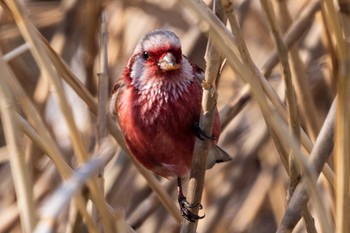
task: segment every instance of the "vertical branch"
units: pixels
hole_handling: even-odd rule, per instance
[[[231,27],[232,34],[235,35],[237,45],[238,49],[243,61],[247,62],[251,67],[253,63],[253,62],[249,53],[248,49],[241,32],[238,20],[234,11],[234,6],[231,0],[221,0],[221,2],[226,14]]]
[[[100,72],[97,74],[98,78],[98,94],[97,117],[97,129],[96,146],[100,151],[101,143],[107,135],[107,114],[108,92],[109,88],[108,87],[109,82],[108,73],[108,57],[107,50],[108,38],[106,13],[103,11],[101,15],[100,38]],[[102,193],[104,193],[104,179],[103,174],[104,170],[101,166],[98,177],[98,185]],[[105,215],[101,217],[106,217]]]
[[[106,13],[102,11],[101,19],[100,46],[101,44],[100,61],[100,73],[98,73],[98,102],[97,125],[97,137],[98,143],[106,136],[107,132],[107,114],[108,92],[108,85],[109,81],[108,76],[108,56],[107,52],[108,38],[107,24]]]
[[[19,209],[21,222],[22,223],[23,231],[27,233],[32,232],[36,223],[36,215],[34,207],[32,188],[32,184],[29,182],[27,169],[25,165],[24,157],[24,153],[21,149],[19,134],[15,121],[15,115],[14,102],[9,92],[6,84],[2,83],[0,86],[0,103],[1,117],[3,124],[4,131],[8,149],[10,154],[9,155],[11,170],[12,175],[16,193],[18,209]],[[1,66],[0,70],[4,70],[3,61],[0,66]]]
[[[349,159],[350,153],[350,124],[349,120],[350,116],[350,108],[349,104],[350,96],[350,84],[349,80],[350,74],[350,60],[348,51],[349,46],[348,42],[344,43],[350,35],[349,22],[350,24],[350,14],[349,10],[350,4],[350,0],[338,0],[341,15],[343,33],[343,37],[336,39],[343,41],[339,43],[344,45],[344,59],[340,63],[339,73],[338,94],[341,99],[338,104],[337,115],[337,120],[339,120],[336,130],[337,130],[336,139],[338,143],[336,151],[336,172],[339,177],[339,182],[337,178],[337,188],[342,189],[337,196],[336,209],[337,213],[341,213],[341,216],[337,217],[337,227],[336,232],[350,233],[350,224],[348,220],[350,199],[349,193],[350,157]]]
[[[217,102],[217,91],[215,83],[219,73],[221,58],[219,53],[216,49],[212,42],[212,38],[209,37],[205,58],[206,62],[205,79],[202,84],[203,89],[202,104],[202,110],[199,123],[199,127],[204,131],[206,135],[212,135],[215,114],[217,110],[216,106]],[[187,198],[190,203],[200,203],[201,201],[204,183],[207,159],[209,144],[209,140],[202,141],[201,139],[197,138],[195,144],[193,155],[191,171],[188,186]],[[184,219],[181,226],[181,233],[192,233],[196,232],[197,224],[199,222],[191,222]],[[220,0],[215,0],[213,6],[213,10],[216,14],[223,8],[219,6]],[[198,214],[199,206],[193,209],[193,214]]]
[[[348,50],[348,46],[344,38],[338,14],[337,13],[333,1],[326,0],[322,4],[323,13],[328,21],[327,25],[331,35],[332,43],[335,48],[335,52],[338,62],[337,76],[338,82],[337,90],[338,92],[338,97],[336,113],[335,144],[335,159],[336,187],[336,233],[348,233],[349,231],[348,221],[349,189],[350,143],[349,145],[350,137],[350,126],[349,119],[350,115],[349,110],[350,86],[349,82],[350,70],[350,60]],[[347,1],[338,1],[343,5]]]

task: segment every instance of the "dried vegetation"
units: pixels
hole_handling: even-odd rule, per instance
[[[206,5],[199,0],[164,1],[88,0],[36,1],[0,0],[0,98],[1,122],[0,147],[0,232],[196,232],[304,232],[349,233],[349,158],[350,152],[349,81],[350,64],[348,39],[350,0],[255,1],[247,0],[237,1],[227,0],[215,1],[222,23]],[[205,70],[205,63],[221,67],[216,84],[209,91],[217,90],[222,129],[220,144],[233,158],[232,162],[218,165],[206,172],[204,187],[190,180],[188,194],[194,200],[201,199],[206,217],[197,224],[183,222],[176,203],[176,182],[157,178],[127,155],[121,134],[112,117],[106,114],[111,86],[120,75],[138,39],[147,32],[161,26],[176,32],[182,40],[183,53]],[[217,50],[220,57],[213,62],[213,53],[211,49]],[[212,42],[205,57],[208,36]],[[216,101],[207,92],[205,101]],[[213,84],[216,79],[211,76],[208,83]],[[203,117],[202,126],[206,129],[206,121]]]

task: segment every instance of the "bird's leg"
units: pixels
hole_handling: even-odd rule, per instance
[[[215,140],[217,138],[212,135],[213,136],[209,136],[199,127],[199,123],[197,122],[193,122],[192,127],[193,130],[195,134],[200,140],[204,141],[204,138],[211,140]]]
[[[177,178],[178,186],[178,201],[180,208],[181,213],[184,218],[189,221],[192,222],[199,221],[197,220],[202,219],[206,216],[205,215],[201,216],[192,213],[189,209],[195,208],[199,206],[199,209],[202,209],[202,205],[200,203],[192,204],[187,201],[185,196],[184,196],[182,188],[181,179],[180,177]]]

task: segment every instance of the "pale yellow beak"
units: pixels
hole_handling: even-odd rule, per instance
[[[168,53],[165,55],[160,59],[158,64],[161,70],[167,71],[178,70],[181,66],[181,65],[176,63],[176,59],[172,53]]]

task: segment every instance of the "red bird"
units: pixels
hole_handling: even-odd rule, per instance
[[[193,64],[182,54],[180,40],[173,32],[162,29],[153,31],[145,35],[138,43],[120,79],[114,84],[111,103],[112,110],[117,116],[118,122],[130,152],[143,166],[161,176],[168,178],[176,176],[178,178],[179,202],[182,215],[189,221],[195,221],[203,217],[193,214],[188,210],[194,206],[188,203],[182,192],[181,178],[189,174],[196,136],[202,139],[206,137],[198,126],[201,109],[202,88],[201,83],[204,78],[204,73],[199,67]],[[220,132],[219,114],[216,112],[214,124],[212,141],[208,157],[208,167],[212,167],[215,162],[221,162],[231,160],[228,155],[216,145]]]

